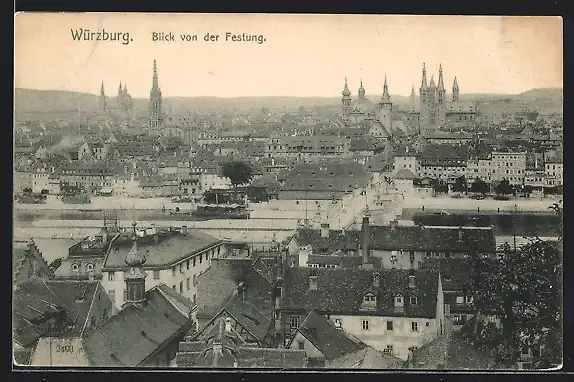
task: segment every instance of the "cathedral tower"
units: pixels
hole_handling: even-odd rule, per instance
[[[452,90],[452,101],[454,102],[458,102],[459,100],[459,89],[457,81],[457,77],[455,75]]]
[[[342,92],[342,102],[343,120],[348,123],[350,110],[351,102],[351,93],[348,87],[347,80],[346,76],[345,79],[345,83],[344,88]]]
[[[392,104],[389,93],[386,73],[385,78],[383,90],[383,94],[381,100],[378,105],[378,118],[380,122],[384,125],[386,129],[390,132],[392,131]]]
[[[99,105],[101,113],[106,111],[106,98],[105,93],[103,80],[101,86]]]
[[[443,128],[446,124],[446,90],[444,86],[443,73],[442,68],[442,64],[439,67],[439,76],[437,88],[436,93],[437,97],[436,101],[437,123],[438,128]]]
[[[415,105],[416,97],[415,88],[413,84],[411,93],[410,97],[410,101],[413,106]]]
[[[149,122],[150,128],[154,129],[161,125],[163,121],[162,100],[162,95],[160,87],[159,89],[158,78],[156,61],[154,58],[153,65],[153,76],[152,87],[150,92],[149,109]]]
[[[422,77],[420,91],[420,109],[419,132],[424,134],[428,127],[430,118],[429,114],[430,110],[428,93],[429,89],[427,82],[427,77],[426,66],[423,62]]]

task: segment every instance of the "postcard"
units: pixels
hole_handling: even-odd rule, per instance
[[[13,305],[13,366],[20,370],[99,367],[108,369],[352,371],[473,370],[558,370],[562,367],[563,141],[563,38],[561,17],[264,14],[22,13],[15,14]]]

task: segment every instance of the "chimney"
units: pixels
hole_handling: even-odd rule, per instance
[[[369,264],[369,240],[370,236],[369,229],[369,216],[363,217],[361,236],[362,259],[362,264],[365,265]]]
[[[225,331],[226,333],[230,333],[232,332],[231,319],[230,317],[225,317]]]
[[[398,221],[395,219],[393,219],[390,223],[391,230],[394,231],[395,231],[395,230],[398,225]]]
[[[307,267],[308,259],[309,255],[312,254],[312,250],[310,246],[299,247],[298,255],[299,259],[298,264],[299,267]]]
[[[321,226],[321,237],[325,238],[329,237],[329,231],[330,229],[328,221],[327,223],[322,223]]]
[[[380,274],[378,272],[373,274],[373,287],[377,288],[378,286],[379,288]]]
[[[317,276],[313,275],[312,274],[309,278],[309,290],[317,290],[318,285]]]
[[[413,275],[409,275],[409,288],[415,288],[415,276]]]
[[[188,231],[187,226],[183,225],[181,228],[181,232],[183,235],[187,235],[188,233]]]

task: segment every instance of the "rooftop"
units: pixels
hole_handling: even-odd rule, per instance
[[[189,316],[194,306],[192,302],[179,295],[162,283],[146,292],[146,299],[142,306],[128,305],[115,315],[96,328],[91,329],[84,338],[84,347],[91,366],[139,366],[150,356],[179,334],[183,335],[192,328],[192,322]]]
[[[309,311],[313,309],[322,314],[335,314],[358,315],[362,313],[373,316],[434,318],[436,314],[436,305],[438,285],[438,274],[431,271],[425,271],[391,270],[345,269],[325,269],[320,271],[310,268],[291,267],[286,270],[284,285],[284,297],[282,301],[282,309],[289,310],[300,310]],[[362,307],[364,296],[369,293],[376,297],[376,304],[365,313]],[[393,299],[401,295],[404,299],[404,309],[396,312]],[[414,287],[409,287],[409,275],[414,275],[415,279]],[[310,288],[311,277],[315,277],[316,289]],[[417,302],[412,304],[409,297],[417,297]],[[378,283],[373,282],[378,276]]]
[[[159,234],[138,238],[137,242],[139,250],[145,252],[147,260],[144,269],[151,268],[161,268],[171,266],[188,257],[223,243],[224,242],[200,231],[190,229],[186,235],[176,231],[165,234]],[[124,243],[113,243],[103,265],[103,270],[116,268],[123,269],[127,268],[124,261],[131,248],[131,240]]]

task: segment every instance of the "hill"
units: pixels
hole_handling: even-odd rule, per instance
[[[229,98],[207,97],[164,97],[164,106],[167,110],[196,110],[204,112],[220,110],[228,110],[247,111],[264,107],[273,110],[296,109],[300,107],[327,106],[340,106],[340,97],[300,97],[269,96],[265,97],[245,97]],[[96,111],[98,107],[99,95],[67,91],[23,89],[17,88],[15,92],[15,115],[40,114],[77,113],[78,109],[87,112]],[[533,89],[517,95],[487,94],[467,94],[461,95],[461,100],[474,101],[479,103],[481,110],[497,109],[497,105],[504,105],[505,110],[516,106],[520,109],[525,109],[537,110],[541,108],[562,109],[562,89],[548,88],[550,89]],[[143,98],[133,98],[135,111],[146,112],[148,105],[148,100]],[[410,103],[410,97],[394,95],[391,100],[398,106]],[[369,97],[372,102],[379,102],[379,96]]]

